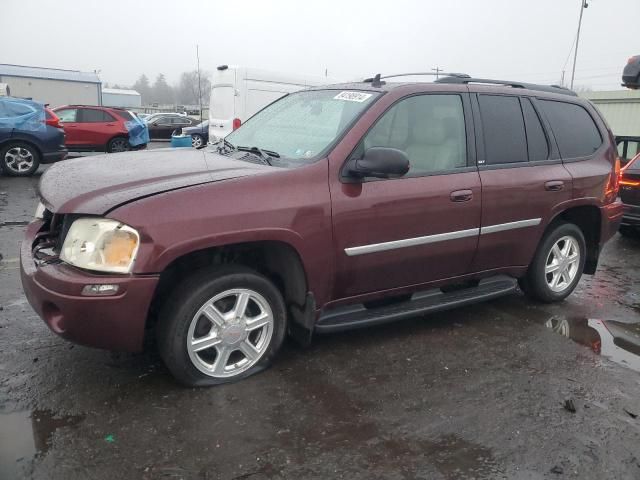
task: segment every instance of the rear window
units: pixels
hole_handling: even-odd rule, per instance
[[[64,122],[72,123],[76,122],[77,114],[77,109],[64,109],[55,111],[61,122],[66,123]]]
[[[93,123],[110,122],[115,120],[111,115],[106,112],[102,110],[92,109],[80,109],[80,123]]]
[[[210,104],[210,117],[216,119],[229,119],[233,117],[234,113],[234,88],[230,86],[217,86],[212,89]]]
[[[518,97],[510,96],[486,95],[479,95],[479,101],[481,114],[487,164],[504,164],[528,161],[527,146],[523,116]]]
[[[121,111],[118,110],[114,111],[114,113],[121,118],[127,121],[132,120],[133,120],[133,115],[127,111]]]
[[[556,139],[562,158],[576,158],[588,156],[594,153],[602,145],[602,137],[592,117],[582,106],[558,101],[540,100],[540,104],[550,124]]]

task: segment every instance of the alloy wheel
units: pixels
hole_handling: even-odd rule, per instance
[[[250,289],[233,289],[222,292],[209,300],[196,312],[190,323],[187,336],[187,350],[192,364],[199,370],[210,377],[227,378],[235,376],[247,370],[257,363],[269,347],[274,328],[274,318],[270,305],[262,295]]]
[[[127,143],[129,143],[124,139],[116,139],[111,142],[111,152],[114,153],[128,151],[128,147]]]
[[[557,240],[554,244],[547,256],[545,264],[545,277],[548,287],[554,292],[559,293],[569,288],[578,273],[580,262],[580,247],[578,242],[573,236],[564,236]]]
[[[15,173],[22,173],[30,170],[34,164],[34,157],[32,152],[24,147],[17,146],[11,148],[5,153],[4,164],[5,166]]]
[[[196,148],[201,148],[203,144],[203,138],[199,135],[192,135],[192,147],[198,149]]]

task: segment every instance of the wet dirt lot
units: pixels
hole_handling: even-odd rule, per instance
[[[73,345],[53,335],[30,308],[21,290],[17,258],[22,231],[36,209],[35,178],[15,179],[0,176],[0,445],[0,479],[328,479],[539,479],[543,478],[640,479],[640,271],[640,241],[616,237],[606,246],[597,276],[583,278],[576,292],[565,302],[553,306],[532,304],[519,294],[475,306],[372,329],[320,337],[306,351],[288,343],[272,369],[236,384],[208,389],[186,389],[176,385],[153,350],[137,355],[111,353]]]

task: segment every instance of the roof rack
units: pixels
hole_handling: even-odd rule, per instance
[[[379,73],[372,77],[364,79],[364,82],[368,83],[372,83],[372,86],[377,87],[385,84],[380,80],[391,78],[401,77],[408,76],[434,76],[438,77],[441,75],[454,78],[472,78],[468,75],[463,73],[427,72],[419,72],[415,73],[403,73],[383,76]]]
[[[557,85],[543,85],[520,82],[499,80],[464,77],[457,75],[449,75],[435,80],[436,83],[461,84],[468,84],[472,83],[509,86],[513,88],[519,88],[567,95],[578,96],[575,92],[565,87]]]

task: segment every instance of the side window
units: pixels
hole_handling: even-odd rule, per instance
[[[408,175],[418,175],[450,170],[466,166],[466,136],[462,98],[458,95],[434,95],[413,96],[400,101],[387,111],[367,134],[363,140],[363,151],[372,147],[390,147],[405,151],[410,161],[410,170]]]
[[[77,109],[62,109],[64,110],[59,110],[55,112],[56,114],[59,118],[62,123],[68,122],[69,123],[73,123],[77,121]]]
[[[486,158],[486,164],[502,164],[522,162],[528,162],[527,146],[523,116],[519,98],[514,96],[484,95],[479,95],[479,101],[484,139]]]
[[[521,98],[522,106],[525,123],[529,161],[546,160],[549,155],[549,150],[546,136],[540,120],[529,98]]]
[[[113,117],[107,113],[101,110],[93,109],[80,109],[79,121],[83,123],[100,123],[114,121]]]
[[[562,158],[577,158],[591,155],[602,145],[602,139],[599,131],[591,116],[582,106],[558,101],[540,100],[540,104],[550,124],[556,139]]]

